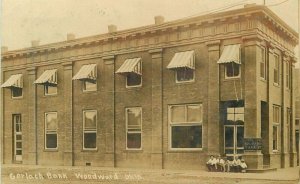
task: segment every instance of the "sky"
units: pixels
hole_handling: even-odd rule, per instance
[[[1,0],[1,39],[0,41],[2,46],[7,46],[9,50],[14,50],[31,46],[31,40],[40,40],[40,44],[44,44],[62,41],[66,40],[67,33],[74,33],[77,38],[106,33],[108,24],[115,24],[120,30],[154,24],[154,16],[161,15],[165,17],[165,21],[169,21],[196,15],[204,14],[211,10],[218,9],[233,4],[242,4],[232,8],[241,8],[246,3],[251,3],[262,4],[264,0]],[[297,32],[298,30],[298,0],[265,0],[268,7],[272,10]]]

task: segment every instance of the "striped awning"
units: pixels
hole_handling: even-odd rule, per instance
[[[131,59],[126,59],[124,63],[121,66],[116,72],[118,74],[122,74],[135,73],[139,75],[142,75],[141,68],[141,58],[135,58]]]
[[[176,53],[169,64],[168,63],[167,69],[185,68],[195,69],[195,58],[194,51],[187,51],[183,52],[180,52]]]
[[[234,45],[229,45],[225,46],[222,53],[220,58],[217,63],[220,64],[224,64],[233,62],[237,64],[241,64],[240,55],[240,44],[236,44]]]
[[[45,70],[43,74],[33,83],[36,84],[42,84],[40,85],[51,84],[56,85],[57,83],[57,69],[53,69],[51,70]]]
[[[97,78],[97,70],[96,66],[98,65],[95,64],[91,64],[87,65],[83,65],[78,72],[72,79],[73,80],[88,80],[88,79],[92,80],[96,80]]]
[[[23,88],[23,85],[22,74],[14,74],[16,75],[11,75],[8,80],[1,85],[2,88],[11,88],[9,87]]]

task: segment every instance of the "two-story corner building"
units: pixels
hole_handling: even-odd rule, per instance
[[[19,50],[2,52],[2,118],[3,163],[50,165],[125,167],[179,169],[203,169],[209,155],[243,156],[251,169],[276,168],[296,166],[295,123],[293,80],[295,58],[294,49],[298,42],[298,34],[270,10],[263,6],[249,5],[244,8],[167,22],[160,16],[155,17],[155,24],[127,30],[118,31],[114,25],[110,25],[108,33],[100,35],[76,39],[70,34],[66,41],[44,45],[33,42],[32,47]]]

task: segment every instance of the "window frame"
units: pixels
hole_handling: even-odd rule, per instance
[[[186,83],[196,82],[195,81],[195,76],[196,74],[195,69],[192,69],[188,68],[188,70],[192,70],[193,72],[193,78],[190,80],[179,81],[177,77],[178,75],[178,73],[181,68],[177,69],[175,71],[175,80],[177,84]],[[195,65],[195,59],[193,61],[194,63],[194,67]]]
[[[273,109],[272,120],[273,124],[272,122],[272,151],[275,152],[279,152],[279,136],[281,117],[281,107],[277,105],[273,105]],[[277,137],[276,144],[274,147],[274,141],[273,137],[274,131],[274,127],[277,127],[276,131],[277,130],[276,135]],[[275,114],[277,110],[278,115],[277,113],[277,115],[276,114]],[[277,116],[278,117],[274,117],[276,116]],[[277,119],[276,121],[274,120]],[[275,146],[275,150],[274,148]]]
[[[142,107],[126,107],[125,110],[125,114],[126,128],[125,133],[126,133],[125,137],[126,135],[126,142],[125,144],[126,150],[142,150],[143,148],[143,129],[142,131],[143,125],[142,127],[143,123],[143,114]],[[128,148],[128,141],[127,143],[128,136],[128,110],[130,110],[131,109],[138,109],[140,110],[141,118],[140,116],[141,120],[140,131],[133,131],[129,133],[129,134],[131,133],[135,133],[135,134],[139,133],[141,137],[140,140],[141,140],[141,144],[140,148]]]
[[[89,110],[83,110],[82,118],[83,116],[82,123],[83,123],[82,126],[82,149],[85,150],[96,150],[98,149],[97,142],[98,133],[97,129],[98,129],[97,117],[98,113],[97,110],[87,109]],[[85,127],[85,113],[87,112],[95,112],[96,116],[96,126],[94,130],[86,130]],[[84,144],[85,142],[83,141],[85,141],[84,137],[85,133],[96,133],[96,145],[95,143],[96,147],[94,148],[85,148]]]
[[[128,83],[128,76],[131,74],[127,74],[126,77],[126,88],[132,88],[141,87],[142,85],[142,80],[143,82],[142,78],[143,80],[142,75],[139,75],[141,77],[141,81],[140,84],[136,85],[129,86]],[[137,75],[139,74],[133,73],[136,75]]]
[[[190,103],[188,104],[180,104],[168,105],[168,135],[169,133],[168,142],[168,147],[170,151],[202,151],[203,149],[203,108],[203,104],[201,103]],[[200,126],[201,128],[201,139],[202,145],[201,143],[201,148],[172,148],[172,127],[175,126]],[[201,110],[201,122],[188,122],[188,106],[200,106]],[[172,122],[172,107],[181,107],[179,106],[184,106],[185,110],[185,122]]]
[[[23,98],[23,88],[11,87],[11,98],[14,99],[18,99]],[[21,96],[14,96],[13,93],[14,95],[14,90],[17,90],[15,89],[20,89],[21,91]]]
[[[266,55],[267,57],[266,52],[266,48],[264,47],[259,47],[260,49],[261,58],[259,58],[259,66],[260,68],[259,73],[260,71],[260,78],[264,80],[267,80],[267,61],[266,57],[267,59]],[[261,65],[262,66],[264,67],[262,71]],[[263,76],[261,76],[262,73],[261,72],[263,71]]]
[[[280,58],[278,54],[274,54],[274,62],[273,77],[273,84],[277,86],[280,86]],[[277,71],[277,75],[275,75],[275,72],[276,71]],[[276,76],[277,80],[276,78],[277,81],[275,81],[275,76]]]
[[[58,136],[58,119],[57,112],[55,111],[51,111],[49,112],[45,112],[44,115],[44,149],[47,150],[58,150],[58,145],[59,141]],[[57,126],[56,130],[47,130],[47,115],[49,114],[56,114]],[[57,138],[56,139],[56,148],[47,148],[47,134],[56,134]],[[50,131],[50,133],[49,133],[46,131]]]
[[[225,69],[225,79],[236,79],[241,78],[241,64],[233,63],[235,62],[229,62],[231,63],[227,63],[224,65]],[[230,77],[231,76],[227,76],[227,66],[228,68],[230,64],[232,68],[233,64],[239,65],[238,69],[239,67],[239,75]]]

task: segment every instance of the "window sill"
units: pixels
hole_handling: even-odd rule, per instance
[[[126,148],[125,152],[143,152],[143,149],[142,148],[138,149],[134,149]]]
[[[268,81],[264,78],[260,77],[260,81],[261,81],[265,83]]]
[[[95,93],[98,91],[96,90],[92,90],[94,91],[82,91],[82,94]]]
[[[280,85],[276,83],[273,83],[273,87],[274,86],[278,88],[280,88]]]
[[[59,95],[57,94],[48,94],[46,95],[45,93],[43,97],[45,98],[50,97],[57,97]]]
[[[23,96],[19,97],[11,97],[12,100],[22,100],[23,98]]]
[[[225,75],[224,81],[238,80],[241,79],[241,76],[233,77],[226,77]]]
[[[135,89],[143,87],[142,86],[142,85],[131,86],[127,86],[126,84],[126,89]]]

